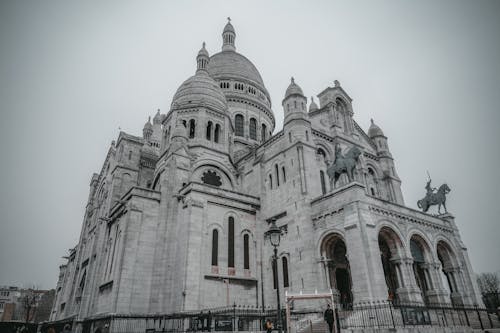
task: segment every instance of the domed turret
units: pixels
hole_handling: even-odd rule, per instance
[[[309,107],[309,112],[311,112],[315,111],[319,109],[317,104],[314,101],[313,97],[311,97],[311,103]]]
[[[202,47],[198,53],[197,58],[197,73],[199,72],[203,72],[208,73],[207,70],[208,65],[209,61],[209,54],[205,47],[205,42],[203,42]]]
[[[292,76],[291,81],[291,82],[286,91],[284,99],[285,100],[289,97],[293,95],[297,95],[301,96],[305,98],[302,90],[295,82],[294,78]]]
[[[373,139],[374,138],[378,136],[385,136],[381,128],[374,123],[373,119],[371,119],[371,123],[370,127],[368,131],[368,136]]]
[[[222,51],[235,51],[235,36],[236,38],[235,30],[231,23],[231,20],[228,16],[228,22],[224,28],[222,36],[223,38],[223,42]]]
[[[285,117],[285,123],[292,118],[303,118],[305,115],[307,118],[307,112],[306,108],[307,100],[300,86],[296,84],[294,79],[292,76],[291,82],[286,91],[285,96],[282,103],[284,109]]]
[[[145,124],[143,128],[143,138],[147,140],[149,140],[150,139],[153,132],[153,126],[151,123],[151,117],[149,117],[147,122]]]
[[[158,109],[156,114],[155,115],[153,119],[153,124],[161,124],[162,118],[161,114],[160,113],[160,109]]]

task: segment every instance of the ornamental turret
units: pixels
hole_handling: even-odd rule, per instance
[[[317,104],[315,102],[312,96],[311,98],[311,102],[309,108],[309,112],[311,112],[315,111],[319,109]]]
[[[291,82],[287,89],[282,103],[284,110],[284,130],[289,139],[289,143],[292,143],[297,140],[308,141],[310,140],[311,130],[311,123],[310,123],[307,111],[307,99],[304,95],[300,86],[297,84],[292,76]]]
[[[285,96],[282,102],[283,107],[285,116],[284,121],[285,125],[289,121],[294,118],[307,118],[307,112],[306,108],[307,100],[303,93],[302,89],[295,82],[294,78],[292,76],[291,82],[286,91]]]
[[[223,38],[223,42],[222,51],[234,51],[236,50],[235,45],[235,36],[236,38],[235,30],[232,24],[231,25],[231,20],[228,16],[228,22],[224,28],[222,35]]]
[[[384,195],[384,199],[403,205],[404,201],[401,189],[401,181],[396,171],[394,161],[389,149],[387,142],[387,138],[380,127],[374,123],[373,119],[371,119],[371,124],[368,131],[368,135],[375,145],[377,150],[377,155],[379,156],[380,166],[382,170],[381,180],[386,186],[387,191]]]
[[[198,53],[197,58],[197,69],[196,73],[204,73],[208,75],[208,69],[207,71],[209,60],[209,54],[205,47],[205,42],[203,42],[202,47]]]
[[[151,122],[151,117],[149,117],[147,122],[145,124],[143,128],[143,138],[147,141],[149,141],[153,133],[153,126]]]
[[[384,134],[382,130],[379,126],[375,124],[373,119],[371,119],[371,123],[370,127],[368,131],[368,135],[372,140],[376,146],[378,155],[392,157],[390,153],[389,148],[387,142],[387,138]]]

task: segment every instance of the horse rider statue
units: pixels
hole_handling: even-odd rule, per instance
[[[425,187],[426,191],[426,197],[428,197],[432,194],[433,194],[436,189],[435,187],[431,187],[431,181],[432,181],[429,177],[429,180],[427,182]]]
[[[349,149],[345,155],[342,154],[341,149],[339,143],[335,147],[335,158],[333,163],[329,165],[328,164],[327,173],[330,179],[330,183],[335,188],[337,182],[340,177],[343,173],[346,173],[350,183],[354,180],[354,170],[361,154],[361,150],[355,146]]]
[[[417,205],[426,213],[432,205],[438,205],[438,214],[441,214],[441,206],[442,204],[447,214],[446,201],[446,196],[451,190],[446,183],[441,185],[437,190],[431,186],[431,181],[430,176],[425,187],[426,191],[426,196],[422,199],[417,201]]]

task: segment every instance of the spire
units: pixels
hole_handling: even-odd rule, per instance
[[[207,45],[203,41],[202,46],[202,47],[198,53],[197,58],[197,69],[196,73],[202,73],[200,72],[208,73],[207,69],[209,61],[209,54],[206,49],[205,46]]]
[[[231,20],[229,16],[228,18],[228,22],[224,28],[222,35],[223,38],[223,42],[222,51],[234,51],[236,50],[235,45],[235,36],[236,38],[235,30],[232,24],[231,25]]]
[[[319,109],[317,104],[314,101],[313,97],[311,95],[311,103],[309,107],[309,112],[315,111]]]

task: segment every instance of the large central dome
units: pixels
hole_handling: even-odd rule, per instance
[[[208,67],[208,71],[210,76],[215,79],[240,79],[251,82],[266,91],[261,75],[251,61],[244,56],[234,51],[223,51],[211,56]]]

